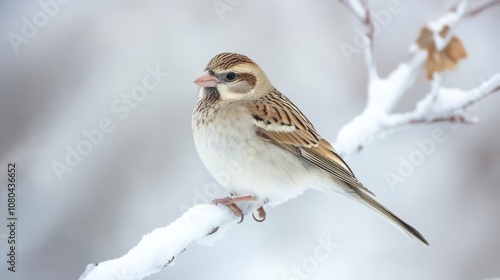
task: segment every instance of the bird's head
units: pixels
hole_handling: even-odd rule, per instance
[[[210,90],[216,89],[221,99],[229,100],[230,99],[249,99],[256,98],[271,91],[273,87],[264,73],[256,63],[246,56],[240,54],[227,52],[216,55],[208,64],[204,73],[193,82],[202,87],[199,95],[203,95],[205,92],[204,88]]]

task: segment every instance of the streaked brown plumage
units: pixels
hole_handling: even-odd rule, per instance
[[[261,203],[278,204],[299,194],[306,189],[311,188],[330,193],[340,193],[371,208],[396,225],[410,236],[429,244],[419,232],[374,200],[374,194],[359,182],[350,168],[329,143],[321,137],[312,124],[289,99],[273,87],[265,74],[256,63],[244,55],[232,53],[223,53],[216,56],[208,63],[205,73],[194,82],[201,86],[200,98],[193,114],[193,133],[198,151],[208,170],[216,176],[223,171],[225,162],[235,162],[240,168],[240,173],[232,176],[228,183],[218,179],[235,197],[215,201],[230,206],[237,213],[234,202],[245,201],[256,201]],[[250,155],[247,160],[242,155],[246,153]]]

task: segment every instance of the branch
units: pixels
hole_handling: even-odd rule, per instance
[[[360,21],[364,22],[365,20],[366,10],[365,12],[365,7],[355,0],[340,0],[340,2],[341,2],[348,7],[351,11]]]
[[[475,6],[470,7],[466,13],[465,13],[464,17],[472,17],[494,6],[495,5],[500,4],[500,0],[486,0],[482,1],[474,1],[469,4],[473,5]],[[455,5],[454,9],[457,6]]]
[[[369,74],[367,106],[364,111],[340,130],[336,146],[340,154],[348,154],[359,150],[372,139],[400,128],[420,123],[455,122],[471,123],[475,121],[468,117],[465,111],[493,93],[500,91],[500,72],[478,87],[468,90],[455,89],[442,87],[440,74],[434,73],[431,91],[418,103],[413,111],[399,114],[392,113],[401,98],[414,83],[427,58],[427,51],[419,49],[413,44],[414,55],[408,62],[399,64],[386,78],[379,78],[373,52],[374,30],[369,8],[366,0],[361,3],[355,0],[341,0],[366,27],[365,38],[368,44],[365,50],[365,61]],[[210,245],[222,236],[225,231],[238,222],[239,218],[226,207],[221,207],[210,204],[195,205],[169,226],[156,229],[145,235],[139,243],[122,257],[95,264],[89,264],[78,280],[111,279],[141,279],[158,272],[165,267],[172,265],[175,258],[193,244]],[[491,0],[476,5],[467,11],[467,1],[461,1],[438,20],[426,25],[432,34],[437,52],[444,49],[451,43],[456,27],[462,18],[475,15],[500,2],[500,0]],[[258,208],[261,204],[255,203],[238,203],[245,216]],[[445,26],[449,29],[442,35],[442,31]]]
[[[425,123],[447,122],[476,123],[477,121],[471,118],[466,115],[466,110],[476,104],[480,102],[490,95],[500,91],[500,73],[495,75],[486,82],[476,88],[468,90],[464,90],[455,88],[447,88],[439,87],[436,97],[432,92],[426,95],[417,105],[414,111],[401,114],[393,114],[387,117],[381,124],[381,134],[382,132],[414,124]]]
[[[373,37],[370,32],[372,24],[369,9],[365,0],[361,3],[355,0],[339,0],[347,6],[366,27],[366,33],[365,61],[368,71],[368,100],[364,111],[340,129],[335,147],[341,155],[351,154],[360,151],[364,146],[375,138],[406,126],[424,123],[445,122],[457,122],[472,123],[473,121],[465,116],[462,111],[467,107],[477,103],[489,95],[498,91],[498,74],[489,80],[489,90],[485,90],[481,87],[467,91],[456,89],[441,88],[441,75],[434,73],[431,92],[418,103],[414,111],[401,114],[393,114],[394,110],[401,99],[413,85],[427,60],[428,50],[419,48],[415,43],[409,47],[414,53],[413,57],[407,63],[401,63],[385,78],[380,78],[377,72],[373,49]],[[460,1],[445,14],[435,21],[425,24],[430,33],[434,44],[435,52],[440,52],[446,49],[453,40],[456,28],[462,19],[479,13],[496,4],[500,0],[491,0],[468,9],[468,1]]]
[[[142,240],[138,244],[122,257],[94,264],[89,264],[78,280],[118,279],[123,280],[131,280],[142,279],[150,275],[157,273],[166,266],[172,266],[174,259],[191,245],[196,243],[202,245],[211,245],[217,240],[221,238],[224,232],[237,223],[239,219],[227,206],[216,206],[212,204],[202,204],[192,207],[179,218],[166,227],[158,228],[143,236]],[[257,203],[242,203],[238,204],[245,215],[249,214],[260,205]]]

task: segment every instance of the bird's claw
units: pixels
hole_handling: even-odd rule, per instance
[[[255,221],[260,222],[261,222],[265,221],[266,217],[266,213],[262,205],[261,207],[257,209],[258,215],[258,217],[261,219],[257,219],[254,214],[253,212],[252,215]]]
[[[215,205],[219,205],[220,204],[226,206],[232,210],[234,214],[240,218],[240,219],[237,223],[239,224],[243,222],[244,218],[243,212],[240,207],[238,207],[235,203],[235,199],[231,197],[226,197],[222,198],[215,199],[211,202]]]
[[[218,205],[220,204],[229,207],[233,212],[236,216],[240,217],[240,222],[239,220],[238,224],[242,222],[243,222],[244,218],[243,212],[240,207],[239,207],[235,204],[238,202],[253,202],[257,201],[257,198],[253,196],[249,195],[245,196],[229,197],[227,197],[215,199],[212,201],[213,204]],[[255,217],[255,216],[252,212],[252,215],[255,221],[259,222],[263,222],[266,218],[266,213],[263,207],[264,206],[262,206],[257,209],[259,219]]]
[[[234,203],[226,205],[233,211],[233,212],[236,216],[240,217],[240,219],[237,223],[239,224],[243,222],[244,218],[243,212],[242,212],[241,208],[240,208]]]

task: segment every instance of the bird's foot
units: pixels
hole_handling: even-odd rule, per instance
[[[220,204],[229,207],[233,212],[236,216],[240,217],[240,222],[239,220],[238,224],[242,222],[243,222],[244,218],[243,212],[240,207],[237,206],[236,203],[241,202],[253,202],[257,201],[257,198],[253,196],[249,195],[247,196],[227,197],[216,199],[215,198],[212,202],[213,204],[218,205]],[[259,215],[260,217],[260,213],[259,211]]]
[[[252,215],[255,221],[260,222],[261,222],[265,221],[266,217],[266,213],[263,207],[262,205],[261,207],[257,209],[259,219],[256,218],[253,212]]]

